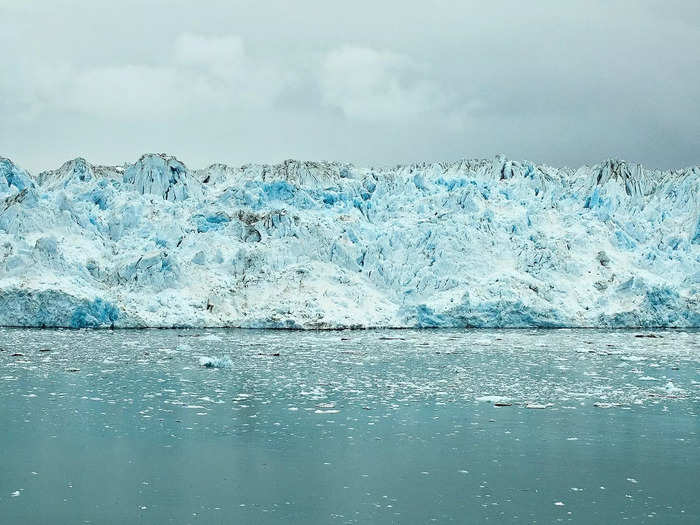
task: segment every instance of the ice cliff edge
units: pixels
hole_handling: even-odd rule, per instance
[[[148,154],[125,166],[96,166],[80,158],[34,176],[0,156],[0,325],[62,327],[179,327],[212,326],[292,328],[415,327],[700,326],[700,166],[661,172],[615,160],[576,169],[561,169],[498,158],[365,169],[346,164],[287,161],[277,165],[213,166],[193,171],[171,155]]]

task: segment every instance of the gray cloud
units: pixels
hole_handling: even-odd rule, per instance
[[[126,1],[117,2],[0,0],[0,48],[4,50],[0,78],[0,153],[37,172],[79,155],[99,164],[132,160],[145,151],[168,151],[196,168],[211,162],[276,162],[285,158],[334,159],[369,165],[503,154],[553,164],[578,165],[616,156],[658,167],[677,167],[699,163],[700,110],[700,3],[679,1],[497,2],[399,1],[339,3],[316,1]]]

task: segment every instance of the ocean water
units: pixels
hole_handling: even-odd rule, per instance
[[[0,329],[0,524],[124,523],[557,523],[700,523],[699,481],[700,477],[700,331],[505,330],[432,330],[305,332],[233,330],[166,330],[92,331]]]

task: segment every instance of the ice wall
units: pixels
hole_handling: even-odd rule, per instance
[[[89,327],[212,326],[301,328],[371,327],[700,326],[700,167],[661,172],[614,160],[571,171],[503,158],[365,169],[346,164],[287,161],[279,165],[213,166],[193,171],[172,156],[147,154],[134,163],[118,167],[93,166],[82,158],[69,161],[58,169],[33,176],[6,159],[0,157],[0,325]]]

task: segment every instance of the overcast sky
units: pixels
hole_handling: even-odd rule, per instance
[[[375,165],[504,155],[556,165],[591,164],[612,156],[665,168],[700,164],[700,2],[692,0],[564,1],[390,1],[150,0],[74,1],[0,0],[0,153],[33,172],[58,166],[64,161],[81,155],[93,163],[110,164],[132,161],[145,152],[169,152],[195,168],[219,161],[237,165],[250,162],[277,162],[287,158],[348,161]]]

